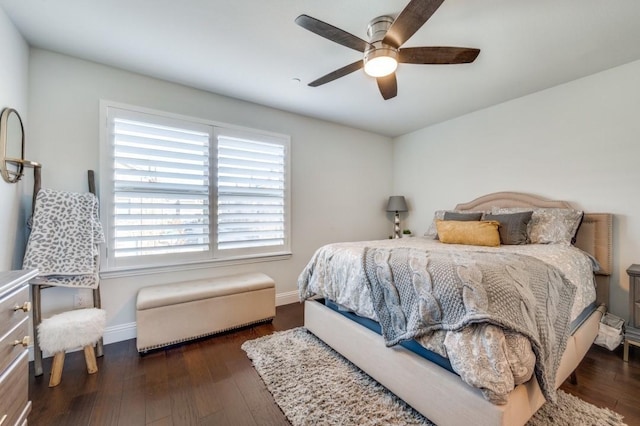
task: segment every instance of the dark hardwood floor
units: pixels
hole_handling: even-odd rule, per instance
[[[48,377],[52,358],[47,358],[44,363],[45,375],[33,378],[33,365],[30,366],[29,391],[33,406],[29,421],[30,425],[121,425],[125,426],[146,425],[287,425],[287,421],[240,347],[243,342],[275,331],[301,326],[303,322],[303,310],[300,304],[277,307],[277,315],[272,324],[264,324],[159,351],[140,357],[135,349],[135,339],[106,345],[104,357],[98,359],[99,373],[87,376],[82,351],[67,354],[61,385],[48,389]],[[596,405],[607,407],[624,415],[626,424],[640,426],[640,348],[632,348],[629,363],[623,363],[621,351],[610,352],[594,345],[578,370],[578,385],[564,384],[562,389]]]

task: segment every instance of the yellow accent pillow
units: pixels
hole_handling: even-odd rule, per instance
[[[487,246],[500,246],[500,237],[498,229],[500,224],[498,221],[454,221],[436,220],[436,226],[439,239],[442,243],[470,245]]]

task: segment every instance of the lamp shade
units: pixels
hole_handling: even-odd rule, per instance
[[[389,199],[386,211],[391,212],[404,212],[408,211],[407,205],[404,196],[390,196]]]

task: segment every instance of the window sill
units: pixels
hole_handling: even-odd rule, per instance
[[[138,267],[130,267],[106,270],[100,271],[100,279],[107,279],[137,276],[171,272],[176,272],[217,267],[238,265],[255,263],[287,260],[291,258],[292,252],[283,252],[281,253],[272,254],[261,256],[249,256],[232,258],[207,260],[194,262],[190,262],[173,265],[161,265]]]

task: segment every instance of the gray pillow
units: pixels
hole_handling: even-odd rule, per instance
[[[561,208],[533,208],[533,213],[531,221],[528,227],[528,234],[530,243],[537,244],[561,244],[570,245],[575,237],[583,217],[583,212],[578,210]],[[493,214],[499,214],[519,212],[530,210],[530,208],[499,208],[495,207],[491,209]]]
[[[464,212],[460,212],[446,211],[443,216],[443,220],[464,221],[480,221],[482,217],[483,213],[481,212],[472,212],[468,213]]]
[[[533,211],[524,212],[505,214],[486,214],[483,216],[483,220],[494,220],[500,222],[499,232],[500,236],[501,244],[506,245],[522,245],[528,243],[528,238],[527,227],[532,217]]]

